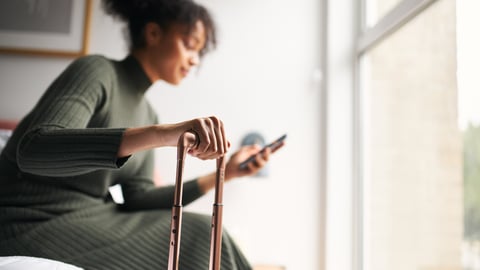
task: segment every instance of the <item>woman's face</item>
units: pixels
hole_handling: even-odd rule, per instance
[[[176,24],[172,25],[167,31],[163,31],[155,23],[153,27],[147,27],[145,31],[152,31],[146,33],[147,44],[146,48],[148,65],[150,70],[149,74],[153,82],[159,79],[175,85],[179,84],[182,79],[186,77],[192,68],[200,63],[200,52],[205,45],[205,27],[201,21],[197,21],[193,29],[189,30],[187,26]]]

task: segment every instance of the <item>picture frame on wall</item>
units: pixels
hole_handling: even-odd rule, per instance
[[[89,36],[92,4],[92,0],[0,0],[0,53],[5,53],[35,55],[66,57],[76,57],[88,54]]]

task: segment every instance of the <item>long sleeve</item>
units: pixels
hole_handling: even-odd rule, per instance
[[[122,135],[124,129],[75,129],[42,127],[31,131],[25,135],[18,149],[18,163],[21,170],[25,172],[38,175],[62,177],[88,173],[99,169],[118,168],[123,164],[123,160],[117,159],[117,154]]]
[[[19,142],[16,155],[19,168],[24,172],[46,176],[70,176],[87,173],[97,169],[116,168],[120,165],[117,159],[117,152],[124,132],[124,128],[87,128],[92,119],[93,115],[105,106],[107,89],[111,88],[111,79],[109,74],[113,74],[111,64],[104,58],[96,56],[82,58],[76,61],[65,70],[52,84],[31,113],[31,121],[29,126]]]

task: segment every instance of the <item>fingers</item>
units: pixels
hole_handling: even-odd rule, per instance
[[[252,174],[254,174],[258,172],[260,170],[268,163],[270,156],[272,150],[269,148],[264,149],[266,150],[257,153],[255,157],[254,161],[247,164],[249,172]]]
[[[260,145],[256,144],[251,144],[253,145],[248,145],[244,146],[241,148],[242,152],[242,156],[241,157],[246,159],[252,155],[256,154],[260,152],[262,148]]]
[[[198,134],[200,143],[196,148],[188,152],[201,159],[212,159],[217,158],[224,155],[229,148],[230,144],[226,138],[223,122],[214,116],[204,118],[200,118],[192,120],[192,129]]]
[[[230,142],[227,140],[225,135],[223,136],[222,137],[222,143],[221,145],[222,149],[221,149],[223,153],[226,153],[228,150],[230,146]],[[220,128],[219,133],[221,134],[225,134],[225,131],[224,126],[225,125],[221,124],[219,130]]]
[[[218,118],[214,117],[209,118],[213,124],[212,128],[214,132],[215,136],[215,150],[219,153],[226,153],[227,147],[226,148],[226,143],[227,139],[226,138],[223,124]]]

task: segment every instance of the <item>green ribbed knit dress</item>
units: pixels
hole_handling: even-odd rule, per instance
[[[48,258],[69,263],[88,269],[167,269],[171,210],[173,199],[173,186],[157,188],[152,183],[153,167],[153,151],[143,151],[121,161],[116,157],[124,128],[155,124],[158,118],[143,95],[151,84],[137,60],[130,56],[121,61],[114,61],[101,56],[86,56],[76,60],[55,80],[33,109],[20,123],[0,156],[0,256],[21,255]],[[208,269],[210,241],[210,216],[184,212],[183,217],[180,269],[197,270]],[[229,235],[225,231],[222,246],[222,270],[252,269]],[[201,196],[197,180],[185,182],[183,202],[187,204]],[[124,205],[116,205],[109,196],[108,187],[121,184],[125,201]]]

